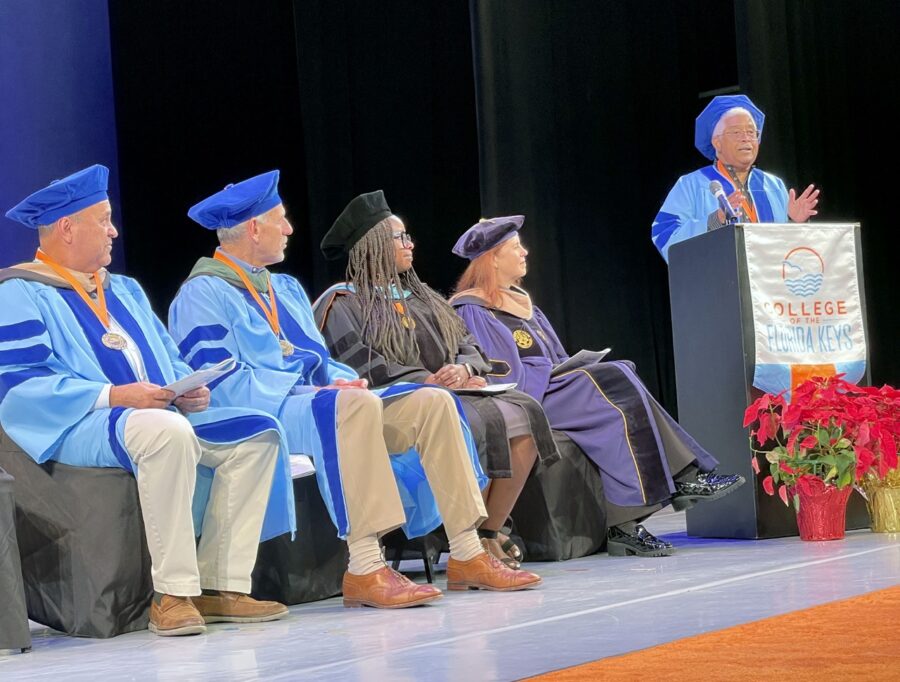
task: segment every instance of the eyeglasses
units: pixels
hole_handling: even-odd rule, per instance
[[[728,130],[723,132],[722,135],[728,136],[730,138],[735,140],[749,138],[759,141],[761,136],[761,132],[755,129],[743,129],[739,130]]]
[[[410,247],[414,245],[413,239],[409,233],[405,232],[401,232],[399,233],[395,233],[391,236],[394,240],[398,240],[402,246],[406,247]]]

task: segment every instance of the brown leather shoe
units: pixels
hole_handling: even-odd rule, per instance
[[[448,590],[482,589],[496,591],[516,591],[538,586],[543,580],[536,574],[522,570],[514,570],[506,566],[488,553],[484,552],[469,561],[460,561],[450,556],[447,567]]]
[[[345,572],[343,580],[343,603],[345,607],[357,607],[366,606],[391,609],[411,607],[427,603],[442,598],[442,592],[431,584],[421,585],[414,582],[387,566],[372,573],[365,575],[357,575]]]
[[[225,622],[248,623],[278,620],[288,614],[288,608],[283,604],[273,601],[258,601],[248,595],[234,592],[218,592],[220,593],[193,597],[193,601],[206,623]]]
[[[149,617],[150,621],[148,627],[150,631],[160,636],[176,636],[201,634],[206,632],[204,620],[192,602],[191,597],[182,597],[163,594],[159,604],[154,600],[151,604]]]

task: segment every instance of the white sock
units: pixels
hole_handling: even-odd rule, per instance
[[[348,543],[349,555],[349,562],[348,569],[351,574],[358,575],[365,575],[370,574],[385,566],[381,546],[376,535],[372,534],[352,541]]]
[[[449,539],[450,552],[450,556],[459,561],[469,561],[485,551],[482,545],[479,537],[475,529],[468,529],[457,534]]]

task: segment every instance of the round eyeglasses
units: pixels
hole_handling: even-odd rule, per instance
[[[393,239],[399,241],[403,247],[410,247],[414,245],[413,239],[409,233],[405,232],[401,232],[399,233],[394,233],[392,236]]]
[[[722,135],[724,135],[732,139],[737,140],[749,138],[754,140],[759,141],[761,136],[761,132],[755,129],[736,129],[734,130],[729,130],[723,131]]]

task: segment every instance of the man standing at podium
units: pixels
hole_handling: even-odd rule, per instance
[[[651,236],[654,244],[667,262],[671,245],[733,222],[787,222],[787,218],[798,223],[803,223],[816,213],[819,191],[811,184],[798,196],[794,189],[788,191],[781,179],[754,166],[759,150],[765,115],[744,95],[715,96],[697,118],[695,128],[695,146],[712,164],[679,178],[653,222]]]

